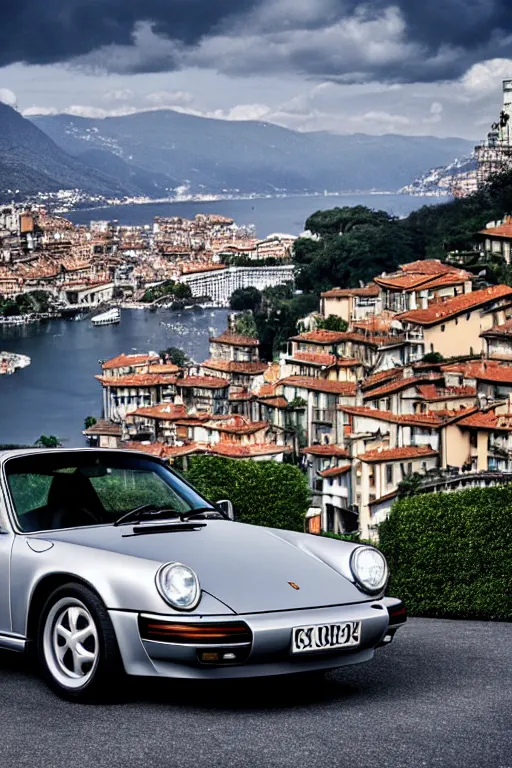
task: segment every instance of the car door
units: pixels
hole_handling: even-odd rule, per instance
[[[12,630],[10,606],[10,562],[14,536],[7,514],[6,502],[4,494],[4,489],[0,484],[0,647],[12,647],[12,641],[9,636]]]

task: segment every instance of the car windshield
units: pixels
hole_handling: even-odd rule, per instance
[[[149,517],[164,519],[190,515],[196,510],[209,509],[213,507],[181,478],[158,461],[136,455],[99,450],[59,452],[16,457],[6,461],[6,477],[18,525],[23,532],[29,532],[114,523],[124,516],[132,522]]]

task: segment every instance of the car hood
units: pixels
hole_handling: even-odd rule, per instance
[[[288,610],[361,602],[369,599],[351,581],[321,559],[319,555],[307,551],[307,540],[317,538],[281,532],[271,529],[220,520],[211,520],[204,527],[189,531],[159,532],[133,536],[133,526],[107,527],[103,526],[59,531],[40,537],[55,542],[62,542],[154,561],[158,567],[164,563],[176,561],[186,564],[197,573],[202,589],[221,601],[236,613],[249,613]],[[343,554],[340,543],[340,563]]]

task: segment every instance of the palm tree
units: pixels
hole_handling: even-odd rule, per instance
[[[49,448],[56,448],[61,447],[62,444],[58,437],[52,435],[46,436],[48,435],[41,435],[38,439],[34,444],[36,447]]]

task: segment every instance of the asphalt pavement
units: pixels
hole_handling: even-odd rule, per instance
[[[453,767],[512,768],[512,624],[411,619],[389,648],[378,650],[373,662],[332,672],[319,682],[301,678],[288,678],[208,684],[132,680],[129,699],[120,704],[101,706],[68,704],[54,696],[19,656],[6,652],[0,654],[0,766],[7,768],[184,768],[277,766],[285,768],[423,768]]]

